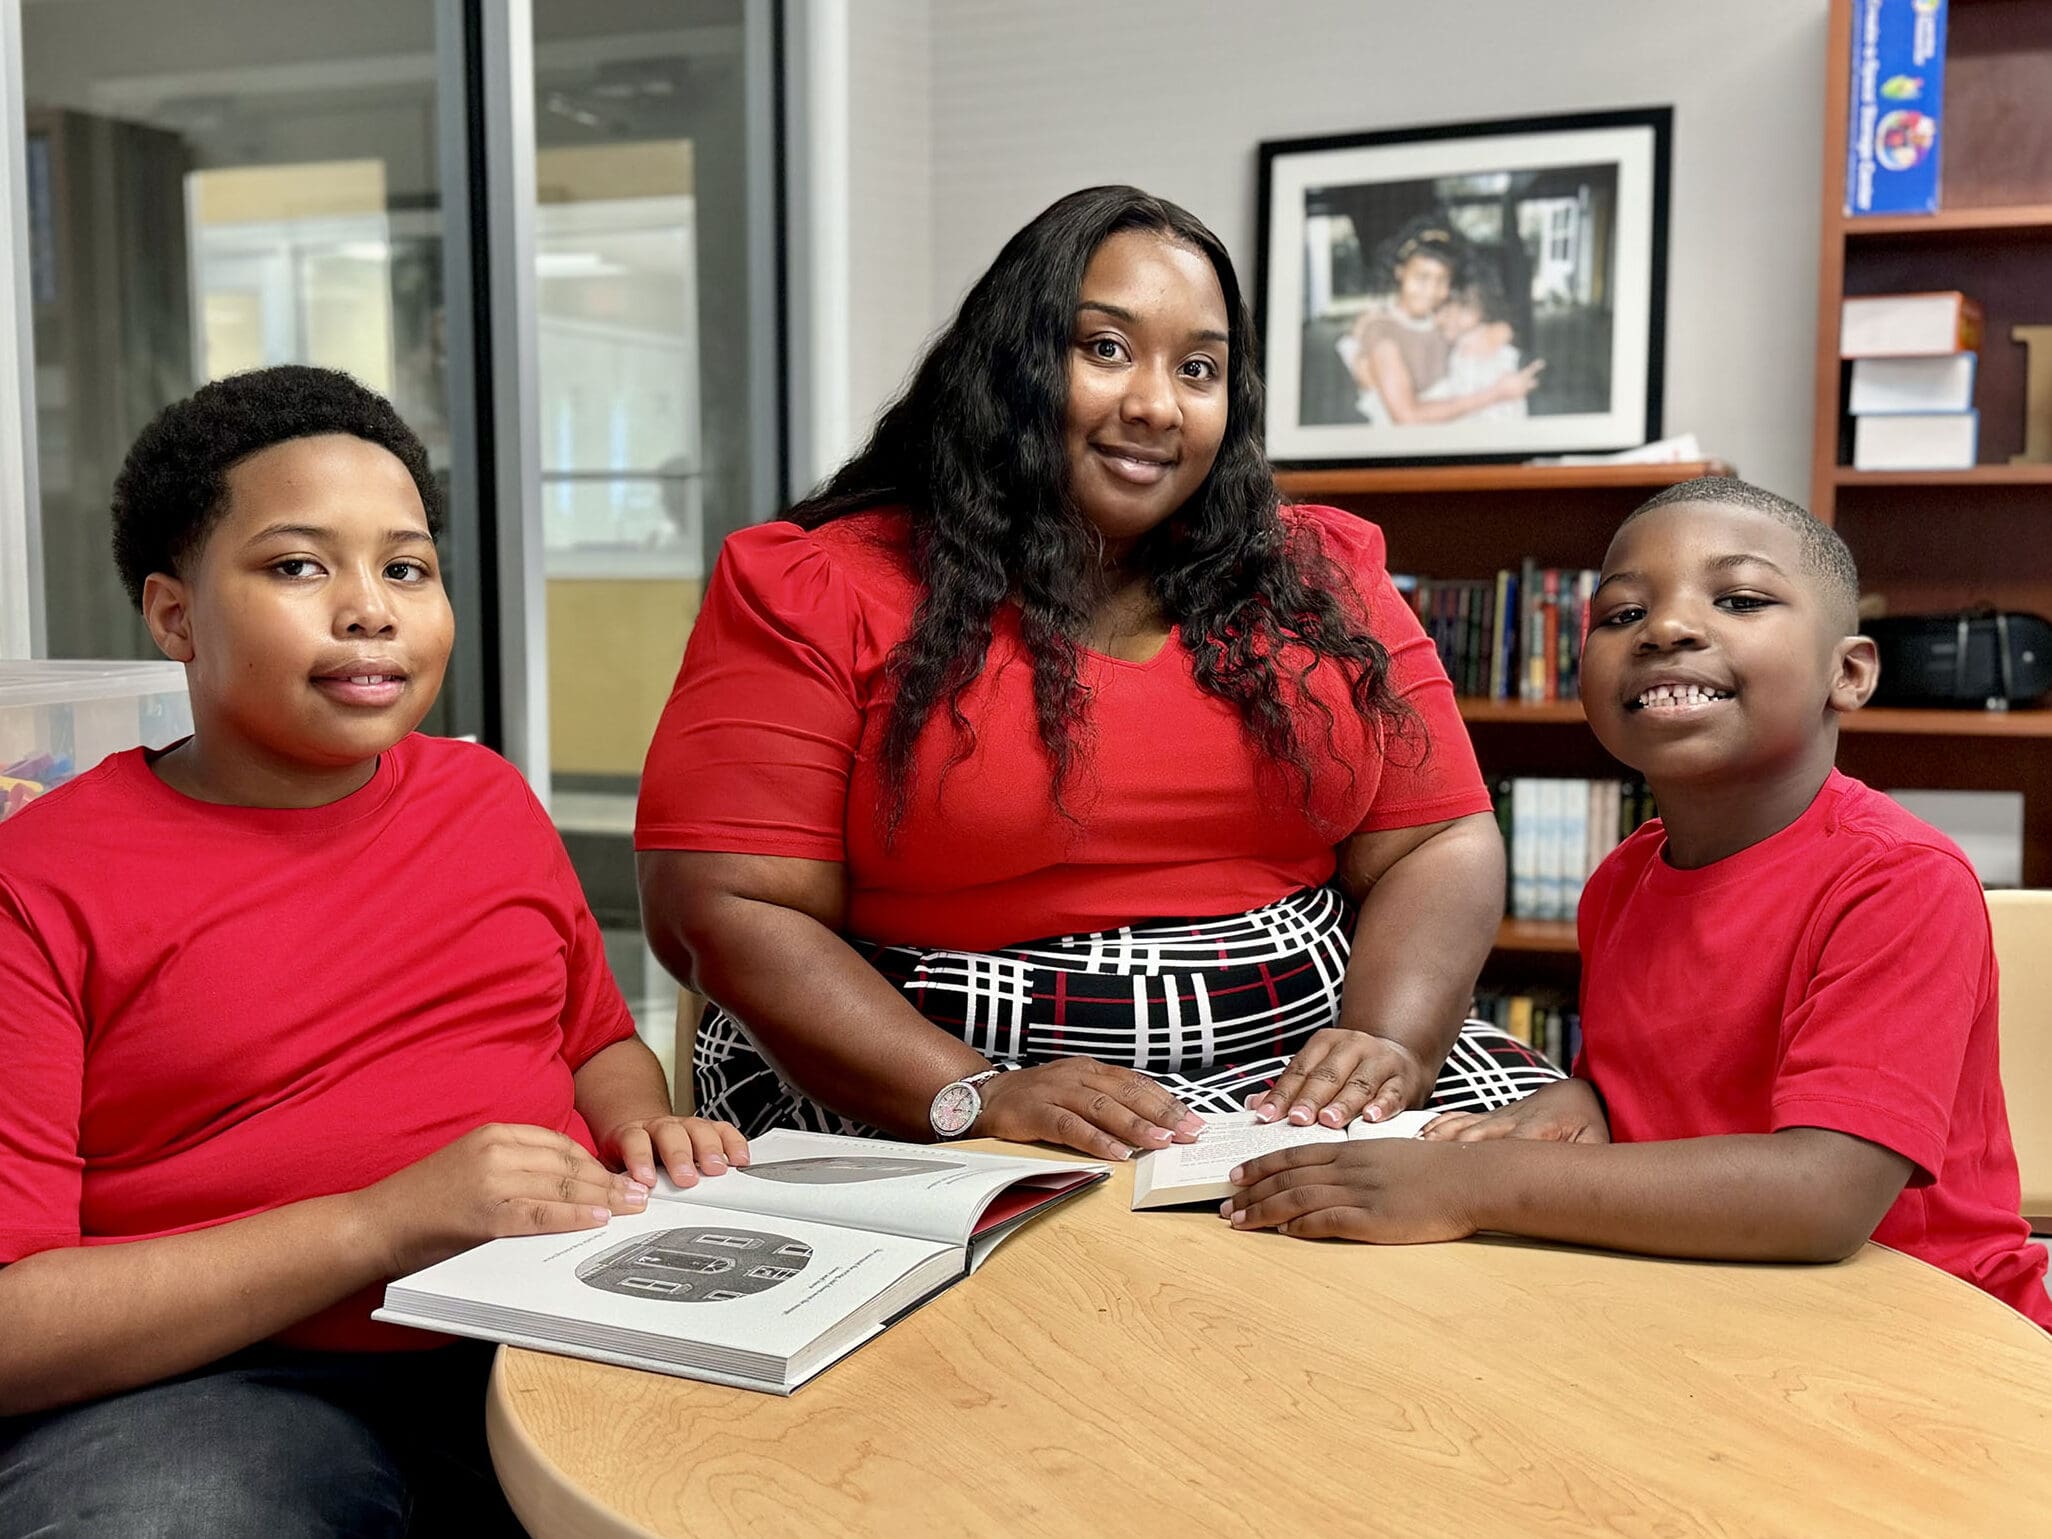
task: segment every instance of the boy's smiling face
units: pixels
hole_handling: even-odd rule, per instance
[[[1676,503],[1636,518],[1613,540],[1593,602],[1579,688],[1590,725],[1607,750],[1660,787],[1707,783],[1771,785],[1785,776],[1820,779],[1828,770],[1836,747],[1835,715],[1864,705],[1878,678],[1872,643],[1849,633],[1856,621],[1831,583],[1811,568],[1800,535],[1777,519],[1739,504],[1703,501]]]
[[[453,621],[421,498],[404,464],[387,450],[344,433],[279,442],[229,469],[227,507],[209,529],[187,572],[151,575],[144,591],[144,614],[165,653],[187,664],[197,735],[214,788],[368,776],[376,758],[417,726],[438,694],[453,642]]]

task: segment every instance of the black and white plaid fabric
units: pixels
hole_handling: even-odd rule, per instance
[[[1248,1094],[1274,1080],[1312,1033],[1336,1023],[1354,913],[1341,892],[1330,887],[1305,890],[1260,910],[1221,918],[1154,922],[1112,931],[1057,938],[989,954],[858,943],[858,950],[928,1019],[992,1059],[1031,1063],[1080,1054],[1145,1072],[1201,1114],[1239,1110]],[[782,1082],[754,1048],[741,1022],[709,1004],[699,1026],[692,1061],[697,1114],[729,1120],[750,1137],[780,1125],[866,1137],[877,1130],[851,1121]],[[1545,1057],[1487,1023],[1470,1020],[1449,1054],[1428,1104],[1443,1110],[1490,1110],[1521,1098],[1562,1075]]]

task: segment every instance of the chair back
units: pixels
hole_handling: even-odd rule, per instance
[[[2000,1043],[2001,1075],[2022,1181],[2022,1209],[2034,1232],[2052,1233],[2052,890],[1994,890],[1987,893],[2000,979]]]

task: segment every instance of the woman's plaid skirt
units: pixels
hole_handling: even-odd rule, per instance
[[[1336,888],[1307,889],[1256,911],[1218,918],[1160,921],[982,953],[856,943],[858,951],[928,1020],[992,1059],[1033,1063],[1080,1054],[1147,1073],[1201,1115],[1237,1111],[1252,1092],[1272,1083],[1313,1032],[1336,1024],[1355,911]],[[730,1121],[751,1137],[779,1125],[865,1137],[877,1131],[842,1116],[782,1081],[755,1049],[742,1022],[716,1005],[707,1005],[696,1034],[692,1067],[696,1113]],[[1442,1110],[1487,1111],[1524,1097],[1562,1074],[1539,1053],[1487,1023],[1469,1020],[1449,1053],[1427,1104]]]

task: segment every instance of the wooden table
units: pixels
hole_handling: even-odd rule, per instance
[[[1387,1248],[1236,1233],[1207,1211],[1129,1213],[1130,1170],[1030,1225],[972,1276],[786,1399],[511,1349],[501,1351],[487,1406],[492,1453],[513,1505],[539,1539],[632,1535],[1124,1535],[1663,1536],[2020,1536],[2052,1532],[2052,1338],[1966,1283],[1871,1244],[1844,1265],[1811,1268],[1665,1262],[1494,1240]]]

